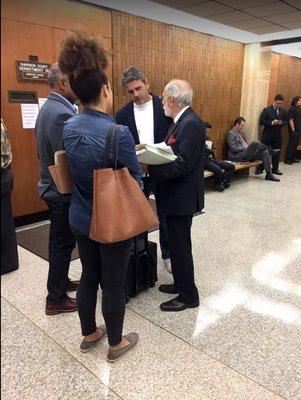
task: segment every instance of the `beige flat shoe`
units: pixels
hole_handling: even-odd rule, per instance
[[[117,361],[136,345],[139,339],[138,333],[132,332],[124,336],[129,342],[129,345],[126,346],[120,349],[114,350],[109,350],[107,358],[107,361],[113,363]]]
[[[101,337],[93,341],[89,342],[85,340],[82,341],[80,347],[80,351],[84,353],[88,352],[89,351],[97,345],[97,343],[101,342],[102,341],[107,337],[107,332],[106,327],[105,325],[101,325],[96,328],[100,330],[103,332],[103,333]]]

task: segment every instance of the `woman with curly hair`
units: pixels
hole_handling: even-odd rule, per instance
[[[89,234],[92,214],[93,182],[93,171],[102,167],[106,138],[110,127],[117,122],[109,115],[112,108],[113,96],[105,71],[108,66],[107,54],[101,42],[97,38],[87,34],[78,32],[71,32],[62,43],[58,61],[61,71],[69,77],[70,86],[82,104],[83,110],[80,114],[68,120],[65,125],[63,140],[74,182],[69,217],[71,226],[77,241],[79,254],[83,270],[77,293],[77,302],[82,332],[84,338],[80,346],[82,353],[90,350],[108,335],[109,349],[107,360],[111,362],[116,361],[136,344],[139,336],[134,331],[122,337],[123,324],[125,311],[125,288],[126,272],[131,250],[132,240],[109,244],[101,244],[89,238]],[[118,165],[127,167],[135,179],[141,184],[140,168],[135,153],[134,141],[130,132],[127,127],[119,126],[119,133]],[[97,327],[95,317],[98,286],[102,287],[102,312],[106,324]],[[113,161],[115,155],[109,154]]]

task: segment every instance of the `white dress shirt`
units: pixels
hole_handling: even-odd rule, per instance
[[[140,144],[154,144],[154,118],[153,101],[152,99],[147,102],[143,104],[139,105],[134,102],[134,116],[138,134]]]
[[[176,115],[174,119],[174,123],[176,124],[176,123],[181,116],[190,106],[187,106],[185,107]]]

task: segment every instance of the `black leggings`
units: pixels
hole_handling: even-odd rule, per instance
[[[95,316],[98,286],[101,285],[102,291],[102,311],[107,330],[109,345],[113,346],[119,344],[122,339],[122,333],[125,310],[125,290],[126,274],[132,243],[132,239],[111,244],[102,244],[92,240],[86,235],[74,229],[73,232],[77,241],[79,254],[82,265],[82,274],[77,292],[77,303],[83,337],[91,334],[97,330]]]

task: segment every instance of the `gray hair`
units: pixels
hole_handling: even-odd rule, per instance
[[[56,87],[56,83],[64,76],[60,69],[58,65],[58,62],[57,62],[53,64],[48,72],[48,80],[50,88],[52,88],[52,89]]]
[[[125,86],[129,83],[133,81],[137,80],[145,82],[146,79],[143,73],[137,68],[133,66],[131,66],[129,67],[123,71],[122,79],[122,83],[124,87]]]
[[[172,80],[166,85],[165,89],[168,96],[173,98],[178,106],[183,107],[191,105],[193,97],[193,91],[191,86],[187,81],[179,80]]]

